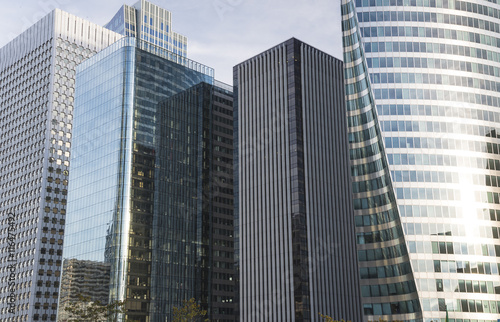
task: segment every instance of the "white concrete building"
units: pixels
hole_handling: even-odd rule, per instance
[[[37,23],[0,49],[0,250],[0,321],[56,321],[56,316],[65,220],[71,140],[74,96],[74,78],[76,65],[122,37],[122,35],[60,10],[56,9]]]

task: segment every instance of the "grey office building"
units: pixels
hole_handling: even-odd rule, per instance
[[[234,67],[235,125],[235,141],[237,148],[235,167],[237,193],[235,198],[237,255],[239,274],[239,308],[241,321],[320,321],[319,313],[326,314],[337,320],[362,321],[362,312],[360,301],[348,147],[346,114],[343,85],[343,65],[341,61],[296,39],[292,38]]]

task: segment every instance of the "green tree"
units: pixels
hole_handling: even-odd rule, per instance
[[[64,311],[69,314],[68,322],[95,322],[108,321],[108,318],[120,313],[124,313],[124,309],[125,301],[114,301],[109,304],[104,304],[99,301],[91,301],[91,298],[87,296],[83,296],[79,294],[78,297],[78,301],[71,301],[64,307]]]
[[[199,304],[197,304],[194,298],[189,299],[188,301],[184,300],[182,308],[173,307],[173,322],[187,322],[210,321],[205,318],[207,311],[202,309]]]
[[[324,322],[352,322],[349,320],[345,321],[344,319],[339,320],[341,321],[336,320],[335,321],[332,317],[318,313],[320,316],[320,317],[324,319]]]
[[[329,317],[331,316],[324,315],[320,313],[319,312],[320,317],[324,319],[325,322],[334,322],[333,318]]]

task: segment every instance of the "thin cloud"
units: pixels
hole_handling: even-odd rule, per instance
[[[189,38],[188,57],[201,63],[216,68],[216,77],[227,83],[232,82],[232,66],[292,37],[295,37],[341,59],[340,0],[211,0],[207,1],[193,0],[176,1],[168,0],[152,0],[152,2],[172,12],[173,29]],[[131,5],[135,0],[126,1],[122,0],[88,0],[84,2],[77,2],[69,0],[24,0],[21,4],[11,1],[5,3],[0,14],[0,27],[3,32],[0,36],[0,48],[13,37],[18,35],[25,29],[41,18],[56,6],[71,13],[101,25],[107,23],[124,3]]]

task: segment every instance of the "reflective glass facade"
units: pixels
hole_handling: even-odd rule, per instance
[[[185,57],[187,56],[187,37],[176,32],[172,31],[172,13],[146,0],[140,0],[132,6],[123,5],[111,20],[104,26],[125,36],[131,36],[154,45],[168,50],[178,55]]]
[[[153,247],[153,258],[173,259],[153,264],[153,285],[157,294],[157,302],[167,306],[167,312],[182,299],[193,297],[200,300],[202,307],[206,309],[211,321],[234,321],[235,274],[234,270],[233,201],[233,159],[232,92],[206,83],[201,83],[169,98],[161,103],[159,121],[161,130],[159,156],[156,166],[159,179],[155,181],[158,192],[164,198],[158,206],[158,212],[166,217],[159,216],[152,222],[156,230],[158,247]],[[192,272],[189,284],[175,282],[182,270]],[[186,232],[179,234],[179,225]]]
[[[353,187],[356,228],[360,274],[361,291],[365,321],[377,320],[382,316],[390,320],[421,321],[421,308],[401,224],[401,220],[391,179],[389,166],[385,152],[374,99],[371,88],[358,25],[356,19],[353,1],[343,1],[342,6],[342,13],[344,56],[344,72],[346,91],[346,104],[349,135],[352,183]]]
[[[343,3],[344,45],[346,53],[359,46],[359,56],[353,59],[352,69],[345,71],[354,80],[346,84],[347,97],[372,92],[376,104],[395,195],[399,208],[401,223],[396,229],[403,232],[414,278],[423,321],[445,320],[447,310],[450,321],[496,321],[500,316],[500,287],[499,268],[500,262],[498,178],[499,167],[497,125],[500,120],[498,109],[500,102],[499,87],[499,6],[495,1],[389,0],[356,0],[355,8],[352,2]],[[382,288],[363,290],[365,301],[376,301],[381,295]],[[351,149],[351,159],[370,157],[369,151],[361,149]],[[367,184],[353,185],[355,194],[370,190]],[[354,66],[361,61],[366,62],[360,70]],[[376,237],[383,240],[389,236],[388,232]],[[376,230],[360,220],[357,224]],[[367,78],[364,85],[354,79]],[[361,241],[358,234],[358,243],[366,244],[366,237]],[[359,29],[352,27],[359,22]]]
[[[73,267],[89,267],[89,277],[95,269],[109,270],[108,290],[110,300],[127,300],[126,313],[119,318],[137,321],[170,321],[173,306],[180,306],[183,299],[196,298],[214,320],[232,320],[234,289],[232,225],[232,107],[231,92],[213,88],[213,69],[190,61],[185,63],[195,69],[172,62],[172,53],[157,51],[153,53],[143,50],[144,46],[134,38],[125,38],[78,66],[74,142],[75,182],[70,188],[68,199],[67,240],[64,252],[64,266],[63,277],[66,301],[72,301],[77,294],[71,290]],[[81,288],[94,298],[103,297],[103,291],[97,287],[95,293],[88,285]],[[88,283],[96,283],[90,277]]]

